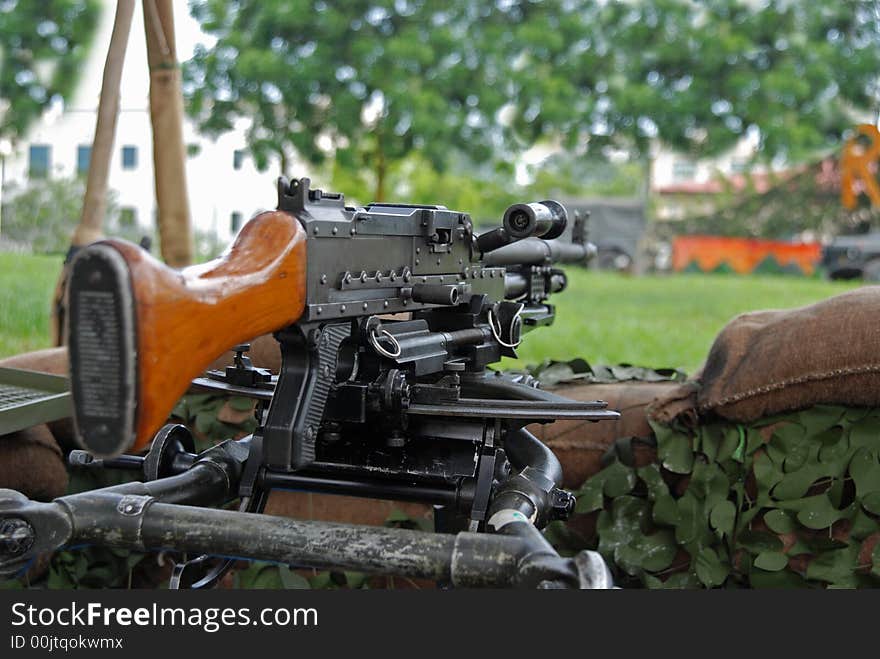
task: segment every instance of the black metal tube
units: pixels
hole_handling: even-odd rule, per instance
[[[427,503],[442,505],[456,505],[459,498],[455,487],[433,486],[375,480],[370,481],[361,479],[356,480],[306,475],[295,473],[264,471],[259,478],[261,486],[265,489],[275,488],[393,500]]]
[[[505,298],[510,300],[519,298],[525,295],[529,292],[529,281],[523,273],[519,272],[511,272],[509,271],[505,273]],[[561,272],[551,273],[550,282],[550,288],[549,293],[555,293],[560,292],[565,289],[567,282],[565,275]]]
[[[491,371],[471,377],[462,376],[461,381],[462,397],[498,399],[531,400],[549,402],[560,402],[571,403],[572,400],[547,391],[512,381],[498,372]]]
[[[517,265],[540,265],[554,263],[569,263],[586,262],[593,254],[592,245],[566,242],[558,240],[545,240],[538,238],[527,238],[503,246],[483,255],[483,263],[488,266]]]
[[[455,536],[398,529],[300,521],[279,517],[156,503],[149,507],[143,519],[142,532],[143,544],[150,549],[186,547],[188,551],[230,557],[243,557],[274,561],[296,566],[397,574],[403,576],[441,580],[450,578],[451,557],[455,544]]]
[[[147,507],[141,528],[142,543],[149,549],[171,549],[184,547],[191,552],[272,561],[300,567],[327,568],[446,581],[462,587],[514,585],[518,583],[518,570],[521,559],[535,551],[527,538],[469,533],[445,534],[324,522],[301,521],[280,517],[157,503]]]
[[[520,429],[508,432],[505,436],[504,445],[507,456],[515,467],[522,469],[528,467],[535,469],[554,482],[557,487],[561,485],[563,473],[559,460],[547,446],[527,430]]]
[[[507,208],[502,219],[503,226],[512,237],[519,238],[533,236],[540,237],[555,238],[562,234],[567,224],[567,214],[563,206],[557,202],[548,200],[543,202],[521,203],[515,204]]]
[[[195,505],[209,505],[221,503],[235,496],[232,483],[220,465],[212,462],[199,462],[186,472],[154,481],[142,482],[132,482],[91,491],[91,493],[111,493],[115,494],[149,496],[166,503],[183,503]],[[72,495],[61,499],[73,498],[80,495]]]
[[[514,299],[522,296],[526,294],[528,287],[528,280],[523,274],[515,272],[507,272],[505,275],[505,298],[510,299]]]
[[[435,304],[453,306],[459,303],[459,290],[457,286],[453,285],[443,285],[415,284],[411,290],[411,296],[413,300],[420,303]]]

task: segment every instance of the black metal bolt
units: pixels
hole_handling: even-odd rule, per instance
[[[15,517],[8,517],[0,521],[0,556],[13,557],[22,555],[32,547],[36,539],[35,532],[33,528],[26,520]]]
[[[576,500],[574,495],[562,489],[556,488],[551,493],[551,510],[550,515],[551,519],[560,520],[566,520],[571,515],[575,508]]]

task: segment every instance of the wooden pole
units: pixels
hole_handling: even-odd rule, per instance
[[[172,0],[143,0],[143,7],[150,78],[150,108],[153,133],[153,154],[155,187],[158,210],[158,226],[161,254],[166,263],[174,268],[191,264],[193,255],[193,236],[187,196],[185,163],[186,152],[183,140],[183,105],[180,70],[176,54]]]
[[[103,236],[103,224],[106,211],[109,171],[115,136],[120,103],[120,83],[136,0],[119,0],[117,3],[113,29],[105,63],[92,148],[90,156],[86,187],[80,221],[72,235],[70,251],[57,283],[52,306],[52,337],[55,345],[62,344],[65,311],[64,300],[68,270],[68,263],[76,248],[98,240]]]

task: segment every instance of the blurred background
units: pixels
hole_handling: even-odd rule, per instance
[[[550,198],[591,213],[589,231],[600,252],[589,270],[571,272],[571,289],[559,297],[557,326],[532,334],[521,352],[522,362],[583,357],[595,362],[698,368],[716,332],[732,315],[749,309],[806,304],[880,276],[880,237],[870,181],[876,178],[874,139],[880,108],[880,7],[877,2],[785,0],[524,1],[402,0],[306,1],[294,0],[159,2],[144,0],[134,13],[123,69],[103,220],[104,233],[158,246],[149,91],[152,71],[179,63],[188,222],[174,240],[193,243],[185,259],[202,260],[215,256],[256,212],[275,206],[275,177],[309,176],[315,186],[343,192],[350,202],[391,201],[441,204],[470,213],[480,226],[494,226],[510,203]],[[0,357],[50,345],[49,318],[53,288],[81,214],[116,3],[106,0],[0,1]],[[167,59],[158,65],[149,56],[144,34],[158,39]],[[144,20],[165,6],[164,33],[156,34]],[[847,170],[847,153],[863,159],[864,167]]]

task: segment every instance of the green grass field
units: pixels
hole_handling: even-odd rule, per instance
[[[0,252],[0,357],[16,354],[49,346],[49,320],[51,299],[63,259],[61,256],[33,256]]]
[[[535,363],[548,358],[561,360],[582,357],[595,364],[613,364],[623,362],[644,366],[682,368],[690,374],[702,364],[715,336],[727,321],[739,313],[760,309],[795,307],[814,302],[858,285],[787,276],[754,276],[682,274],[665,276],[630,277],[607,273],[569,269],[570,286],[566,291],[552,298],[557,307],[557,317],[553,326],[536,330],[527,336],[519,353],[523,364]]]
[[[691,373],[702,363],[715,335],[732,316],[748,310],[801,306],[843,291],[856,285],[790,277],[742,277],[727,275],[684,275],[633,277],[573,269],[569,270],[570,288],[554,298],[558,314],[554,326],[540,329],[528,335],[520,352],[522,365],[549,359],[568,359],[578,356],[596,364],[625,362],[654,367],[680,367]],[[61,257],[31,256],[0,253],[0,357],[49,346],[49,304],[61,263]]]

